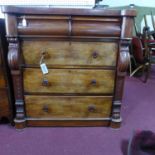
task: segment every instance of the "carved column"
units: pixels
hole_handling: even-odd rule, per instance
[[[23,94],[22,72],[20,66],[20,51],[18,38],[14,37],[8,37],[9,46],[8,59],[8,63],[11,71],[13,83],[15,99],[16,115],[14,120],[16,128],[24,128],[25,126],[25,118],[24,105]]]
[[[111,127],[116,128],[120,127],[122,120],[121,115],[120,117],[120,112],[122,101],[123,92],[124,84],[124,80],[126,75],[126,71],[128,67],[130,59],[129,50],[129,48],[130,40],[121,40],[120,45],[120,51],[118,60],[117,75],[115,91],[113,105],[112,114]]]

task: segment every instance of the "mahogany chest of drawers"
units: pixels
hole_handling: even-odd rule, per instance
[[[14,85],[15,96],[16,116],[14,120],[17,128],[22,128],[26,126],[104,126],[119,127],[122,120],[120,114],[120,109],[122,102],[122,98],[124,79],[129,60],[129,51],[128,47],[132,33],[133,17],[136,15],[134,10],[115,10],[79,9],[67,9],[45,8],[35,8],[13,7],[7,6],[2,9],[5,14],[7,33],[7,37],[9,44],[8,62],[10,67]]]
[[[9,80],[10,81],[8,69],[7,64],[7,42],[5,36],[5,26],[4,19],[0,19],[0,122],[8,121],[8,119],[11,123],[12,117],[11,99],[10,84]]]

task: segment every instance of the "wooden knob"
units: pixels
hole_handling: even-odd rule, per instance
[[[98,56],[98,54],[95,50],[92,54],[93,59],[94,58],[97,58]]]
[[[96,110],[96,106],[94,105],[89,105],[88,107],[88,111],[91,112],[95,112]]]
[[[48,105],[44,105],[42,109],[44,112],[48,112],[49,108],[48,110]]]
[[[43,50],[42,49],[41,55],[44,55],[44,57],[47,53],[47,51]]]
[[[43,50],[42,50],[40,59],[39,63],[42,64],[45,60],[44,59],[49,57],[47,51]]]
[[[95,79],[93,79],[92,81],[91,79],[91,84],[93,85],[97,85],[95,84],[97,83]]]
[[[49,81],[47,79],[43,79],[42,84],[44,86],[49,86]]]

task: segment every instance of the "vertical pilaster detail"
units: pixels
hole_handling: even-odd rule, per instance
[[[120,49],[118,61],[117,74],[115,91],[113,104],[112,115],[111,126],[115,128],[119,127],[121,123],[122,120],[120,115],[122,100],[124,85],[124,80],[126,75],[126,71],[128,67],[130,61],[129,48],[130,40],[121,40],[120,45]]]
[[[128,67],[130,60],[129,48],[131,37],[132,39],[133,21],[133,14],[130,12],[129,14],[129,10],[122,10],[121,12],[122,18],[122,22],[120,39],[119,52],[117,65],[116,80],[115,91],[113,103],[112,114],[111,123],[111,127],[117,128],[118,126],[119,128],[122,120],[120,115],[122,100],[124,86],[124,82],[126,74],[126,71]],[[133,13],[135,14],[134,10]]]
[[[19,128],[24,128],[25,124],[25,119],[24,104],[23,95],[23,91],[22,84],[23,86],[22,79],[22,73],[20,67],[20,51],[18,38],[14,37],[10,37],[8,38],[9,46],[8,59],[8,63],[10,68],[12,77],[14,90],[15,100],[16,114],[16,118],[14,119],[16,127]]]

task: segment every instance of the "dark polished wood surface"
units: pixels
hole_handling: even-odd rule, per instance
[[[26,126],[104,126],[119,127],[122,120],[120,114],[120,110],[122,102],[124,80],[129,62],[129,46],[132,33],[133,18],[136,14],[135,10],[129,9],[130,10],[88,9],[73,9],[41,8],[16,7],[8,6],[3,8],[3,12],[5,13],[7,37],[9,44],[8,62],[10,67],[14,86],[15,95],[16,117],[14,121],[17,128],[23,128]],[[39,66],[42,62],[46,64],[48,69],[48,74],[43,75]]]
[[[136,16],[136,10],[132,9],[127,9],[122,11],[120,10],[102,9],[79,9],[73,8],[57,8],[39,7],[22,7],[10,6],[6,6],[2,8],[2,11],[5,13],[18,14],[16,15],[25,14],[32,15],[36,14],[41,15],[41,14],[50,15],[74,15],[85,16],[107,16],[111,17],[126,16],[132,16],[132,17]]]
[[[7,50],[8,52],[7,45],[8,47],[7,42],[5,36],[5,24],[4,19],[0,19],[0,121],[2,122],[8,120],[11,122],[12,122],[13,112],[13,108],[12,104],[13,98],[12,100],[13,96],[11,94],[11,78],[9,72],[9,70],[7,64]]]

